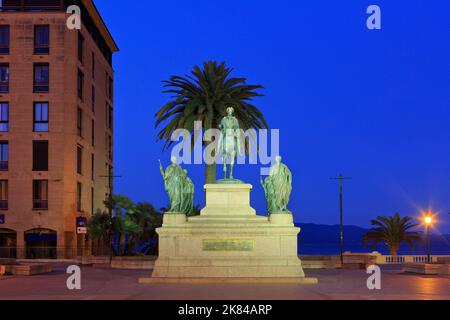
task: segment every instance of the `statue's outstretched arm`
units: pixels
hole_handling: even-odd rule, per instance
[[[164,169],[160,160],[158,160],[159,162],[160,171],[163,178],[165,179],[165,174]]]

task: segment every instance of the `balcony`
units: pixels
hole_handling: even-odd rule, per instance
[[[48,210],[48,200],[35,200],[37,199],[33,200],[33,210]]]
[[[48,45],[35,45],[34,50],[34,54],[39,54],[43,55],[45,54],[49,54],[50,50],[50,49]]]
[[[9,81],[1,81],[0,84],[0,93],[8,93],[9,91]]]
[[[0,210],[8,210],[8,200],[0,200]]]
[[[47,82],[35,82],[34,85],[34,93],[48,93],[49,91],[49,83]],[[0,88],[1,90],[1,86],[0,84]]]
[[[7,161],[0,161],[0,171],[8,171],[9,167],[9,162]]]
[[[9,54],[10,52],[10,50],[9,45],[0,45],[0,54],[4,54],[2,55]]]

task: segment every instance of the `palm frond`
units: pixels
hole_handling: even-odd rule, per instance
[[[195,121],[202,121],[204,129],[217,128],[221,117],[225,116],[226,105],[232,104],[235,109],[235,115],[245,130],[252,128],[257,129],[268,129],[268,125],[261,111],[255,106],[250,103],[255,97],[263,96],[257,90],[262,89],[262,85],[250,85],[246,83],[246,79],[241,77],[229,77],[234,70],[227,67],[224,62],[219,64],[215,61],[205,61],[202,66],[194,66],[190,74],[182,76],[173,75],[167,80],[163,81],[164,92],[172,94],[172,100],[163,106],[156,114],[156,120],[155,127],[164,126],[157,134],[157,140],[165,140],[163,150],[172,146],[171,136],[176,129],[182,129],[193,130]]]

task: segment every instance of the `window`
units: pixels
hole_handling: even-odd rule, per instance
[[[113,81],[111,77],[107,74],[106,78],[107,80],[107,95],[110,100],[112,100],[113,92]]]
[[[79,181],[77,184],[77,199],[76,203],[77,207],[77,211],[81,212],[82,210],[82,185]]]
[[[34,64],[34,92],[37,93],[44,93],[49,92],[49,64],[43,63],[38,63]]]
[[[48,180],[33,180],[33,210],[48,210]]]
[[[81,175],[82,175],[82,168],[83,154],[83,150],[82,146],[77,146],[77,173]]]
[[[111,149],[110,151],[111,147],[110,140],[110,135],[107,133],[105,133],[105,154],[110,160]]]
[[[91,91],[91,109],[94,114],[95,112],[95,88],[96,87],[92,86]]]
[[[35,102],[34,105],[34,118],[33,131],[36,132],[48,132],[49,130],[49,107],[48,102]]]
[[[92,57],[91,62],[92,60],[91,68],[92,78],[95,79],[95,55],[93,51],[92,53]]]
[[[113,167],[108,163],[106,163],[105,166],[106,176],[105,183],[106,188],[112,189],[113,183]]]
[[[113,111],[112,107],[107,104],[106,107],[106,112],[105,110],[106,116],[106,121],[107,127],[108,129],[112,129],[113,123]]]
[[[49,54],[50,48],[50,39],[49,26],[47,25],[36,25],[34,28],[34,53],[37,54]]]
[[[94,146],[95,144],[95,122],[93,119],[91,122],[92,131],[91,129],[91,145]]]
[[[108,179],[107,178],[106,186],[110,189],[112,188],[113,182],[113,167],[107,163],[106,166],[106,175]]]
[[[0,132],[8,132],[9,130],[9,103],[5,102],[0,102]]]
[[[113,183],[113,167],[110,165],[108,165],[108,186],[111,190],[112,189]]]
[[[8,25],[1,25],[0,28],[0,54],[9,54],[10,50],[10,26]]]
[[[9,168],[9,146],[8,142],[3,141],[1,142],[0,143],[0,171],[7,171]]]
[[[94,181],[95,179],[95,158],[94,154],[91,154],[91,180]]]
[[[82,101],[84,98],[84,74],[79,70],[78,69],[77,84],[77,92],[78,96]]]
[[[7,64],[0,64],[0,93],[8,93],[9,91],[9,65]]]
[[[108,135],[108,142],[107,140],[108,146],[108,153],[109,159],[113,160],[112,159],[112,136],[110,135]]]
[[[8,180],[0,180],[0,210],[7,210],[8,208]]]
[[[80,62],[83,62],[84,50],[84,38],[81,33],[80,31],[78,34],[78,58]]]
[[[33,171],[48,171],[48,141],[33,141]]]
[[[91,213],[93,216],[94,212],[94,198],[95,200],[94,196],[95,194],[94,188],[91,188]]]
[[[78,107],[77,114],[77,133],[79,137],[82,137],[83,123],[83,111],[79,108]]]

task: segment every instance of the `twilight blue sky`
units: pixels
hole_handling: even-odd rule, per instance
[[[430,1],[331,1],[193,0],[153,1],[129,0],[123,5],[117,5],[116,1],[96,0],[97,5],[121,50],[114,58],[115,78],[115,173],[124,177],[116,181],[116,192],[126,194],[136,201],[148,201],[160,207],[168,202],[158,168],[157,159],[168,162],[170,154],[161,152],[162,144],[155,144],[154,114],[170,97],[163,94],[161,81],[174,74],[186,74],[195,65],[209,59],[222,60],[235,69],[234,75],[247,77],[248,82],[265,85],[264,96],[253,101],[264,113],[271,127],[280,129],[281,154],[294,173],[294,189],[290,207],[299,222],[338,224],[338,184],[328,179],[341,172],[354,178],[345,185],[345,223],[367,227],[371,218],[396,212],[419,217],[421,209],[431,208],[440,213],[438,231],[450,232],[450,110],[450,2],[442,0]],[[259,213],[265,213],[263,192],[259,184],[259,166],[241,166],[236,169],[237,176],[253,184],[252,203]],[[382,31],[371,31],[366,28],[366,9],[371,4],[378,4],[382,10]],[[196,186],[196,202],[203,204],[203,166],[187,166]]]

